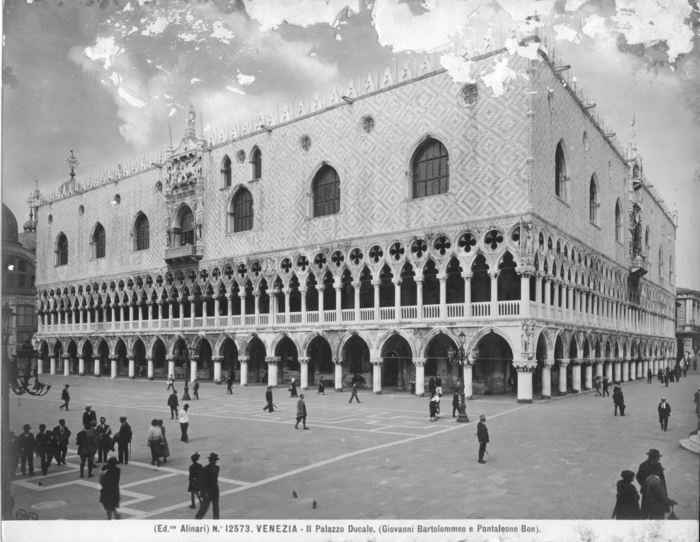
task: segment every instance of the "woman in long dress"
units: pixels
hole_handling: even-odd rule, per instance
[[[166,430],[163,424],[163,420],[158,420],[158,425],[161,430],[162,436],[162,450],[163,464],[167,463],[167,458],[170,456],[168,442],[166,438]]]
[[[117,466],[117,458],[113,456],[108,459],[107,464],[102,467],[102,473],[100,476],[100,484],[101,486],[99,502],[103,504],[103,506],[107,513],[107,519],[111,520],[114,515],[115,520],[120,520],[120,514],[115,510],[119,507],[120,497],[119,487],[120,477],[120,470]]]

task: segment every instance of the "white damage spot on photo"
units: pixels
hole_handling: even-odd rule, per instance
[[[501,96],[504,94],[505,90],[504,84],[514,79],[517,75],[515,71],[508,67],[508,58],[502,58],[497,63],[493,71],[482,78],[486,86],[490,87],[496,96]]]
[[[323,23],[334,25],[342,11],[348,10],[357,13],[359,12],[359,0],[326,0],[322,2],[314,0],[244,0],[246,11],[250,17],[260,23],[260,30],[264,32],[275,29],[284,23],[305,28],[311,25]]]
[[[147,36],[154,36],[162,33],[168,25],[169,21],[163,17],[159,17],[154,22],[147,26],[145,30],[140,34]]]
[[[440,57],[440,63],[448,72],[455,81],[461,83],[474,83],[475,81],[471,74],[472,65],[471,61],[467,60],[460,56],[456,56],[451,54],[445,54]]]
[[[219,39],[226,44],[230,44],[230,40],[234,38],[233,32],[225,28],[222,21],[216,21],[213,25],[213,29],[214,31],[211,35],[211,37]]]
[[[83,50],[83,54],[86,58],[100,62],[101,62],[105,70],[108,70],[112,64],[114,58],[115,58],[121,53],[122,49],[115,44],[114,37],[98,37],[94,47],[88,47]]]
[[[255,77],[251,75],[246,75],[239,72],[237,76],[238,83],[243,86],[246,86],[251,84],[255,81]]]
[[[142,101],[134,97],[121,87],[117,91],[120,97],[124,99],[128,104],[134,107],[143,108],[146,104]]]
[[[567,24],[562,24],[558,25],[554,25],[553,28],[557,34],[555,39],[558,41],[566,40],[570,41],[575,44],[579,44],[581,40],[580,35],[572,27]]]

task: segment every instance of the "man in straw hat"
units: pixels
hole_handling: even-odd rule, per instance
[[[636,475],[636,479],[641,488],[642,501],[641,508],[642,515],[646,518],[648,514],[647,503],[647,486],[646,488],[647,479],[651,473],[652,465],[658,463],[660,464],[660,459],[662,456],[658,449],[650,449],[647,453],[648,459],[639,465],[638,471]],[[659,476],[665,487],[666,483],[662,470]]]
[[[199,510],[195,517],[197,519],[203,519],[208,510],[210,503],[213,505],[213,520],[219,520],[219,493],[218,478],[220,467],[215,464],[220,457],[215,453],[211,453],[208,458],[209,462],[208,466],[203,467],[199,485],[200,497],[202,502]]]
[[[478,461],[481,465],[486,463],[483,458],[486,451],[486,446],[489,440],[488,430],[485,423],[486,422],[486,418],[484,414],[480,414],[480,420],[477,425],[477,438],[480,445],[479,448],[479,459]]]

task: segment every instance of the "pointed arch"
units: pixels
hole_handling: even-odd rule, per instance
[[[433,328],[425,335],[420,344],[418,350],[420,353],[420,357],[424,358],[428,357],[428,350],[433,339],[439,335],[444,335],[451,339],[458,348],[460,345],[459,337],[451,330],[445,327],[438,326]]]
[[[466,350],[470,352],[474,349],[481,339],[491,333],[493,333],[501,337],[506,341],[514,356],[521,350],[516,347],[508,333],[496,326],[488,326],[482,328],[475,334],[470,339],[467,344]]]
[[[364,331],[360,330],[350,330],[345,333],[340,339],[336,347],[335,353],[335,357],[343,359],[344,355],[344,351],[345,347],[349,340],[354,337],[358,337],[364,341],[371,353],[372,351],[372,343],[368,335]]]

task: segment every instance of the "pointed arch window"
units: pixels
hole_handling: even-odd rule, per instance
[[[566,173],[566,163],[562,143],[560,142],[557,146],[555,156],[555,194],[563,200],[566,200],[566,183],[568,179]]]
[[[181,213],[180,224],[181,226],[179,234],[180,240],[180,246],[193,245],[195,244],[195,226],[193,213],[188,207]]]
[[[338,172],[332,167],[326,164],[317,172],[312,183],[313,205],[313,216],[317,217],[337,214],[340,210],[340,182]]]
[[[253,199],[251,193],[245,188],[240,188],[234,196],[231,202],[231,210],[229,214],[230,219],[229,226],[229,231],[234,233],[252,230],[254,222]]]
[[[61,233],[57,241],[56,250],[56,266],[68,265],[68,243],[67,238],[65,234]]]
[[[673,285],[673,258],[671,255],[669,258],[669,285]]]
[[[222,169],[221,169],[223,185],[225,188],[231,186],[232,180],[232,164],[231,159],[227,156],[225,156],[222,165]]]
[[[598,222],[598,206],[599,208],[598,199],[597,188],[595,178],[593,175],[590,180],[589,197],[589,218],[592,223],[597,224]]]
[[[100,259],[105,257],[106,249],[106,235],[104,227],[100,224],[97,224],[94,231],[92,241],[92,253],[94,259]]]
[[[260,149],[256,147],[253,151],[251,156],[252,170],[253,180],[259,180],[262,176],[262,154]]]
[[[135,249],[138,251],[150,249],[150,231],[149,220],[145,214],[141,214],[138,218],[135,224]]]
[[[438,140],[429,137],[419,146],[414,155],[412,165],[412,195],[413,199],[446,193],[449,189],[449,157],[445,146]]]
[[[664,268],[663,255],[663,251],[661,247],[659,248],[658,265],[658,271],[659,281],[663,283],[664,277]]]
[[[645,253],[646,257],[650,259],[651,255],[651,245],[650,232],[650,228],[651,227],[647,226],[645,232]]]
[[[615,238],[617,242],[622,242],[622,214],[619,200],[617,200],[615,208]]]

